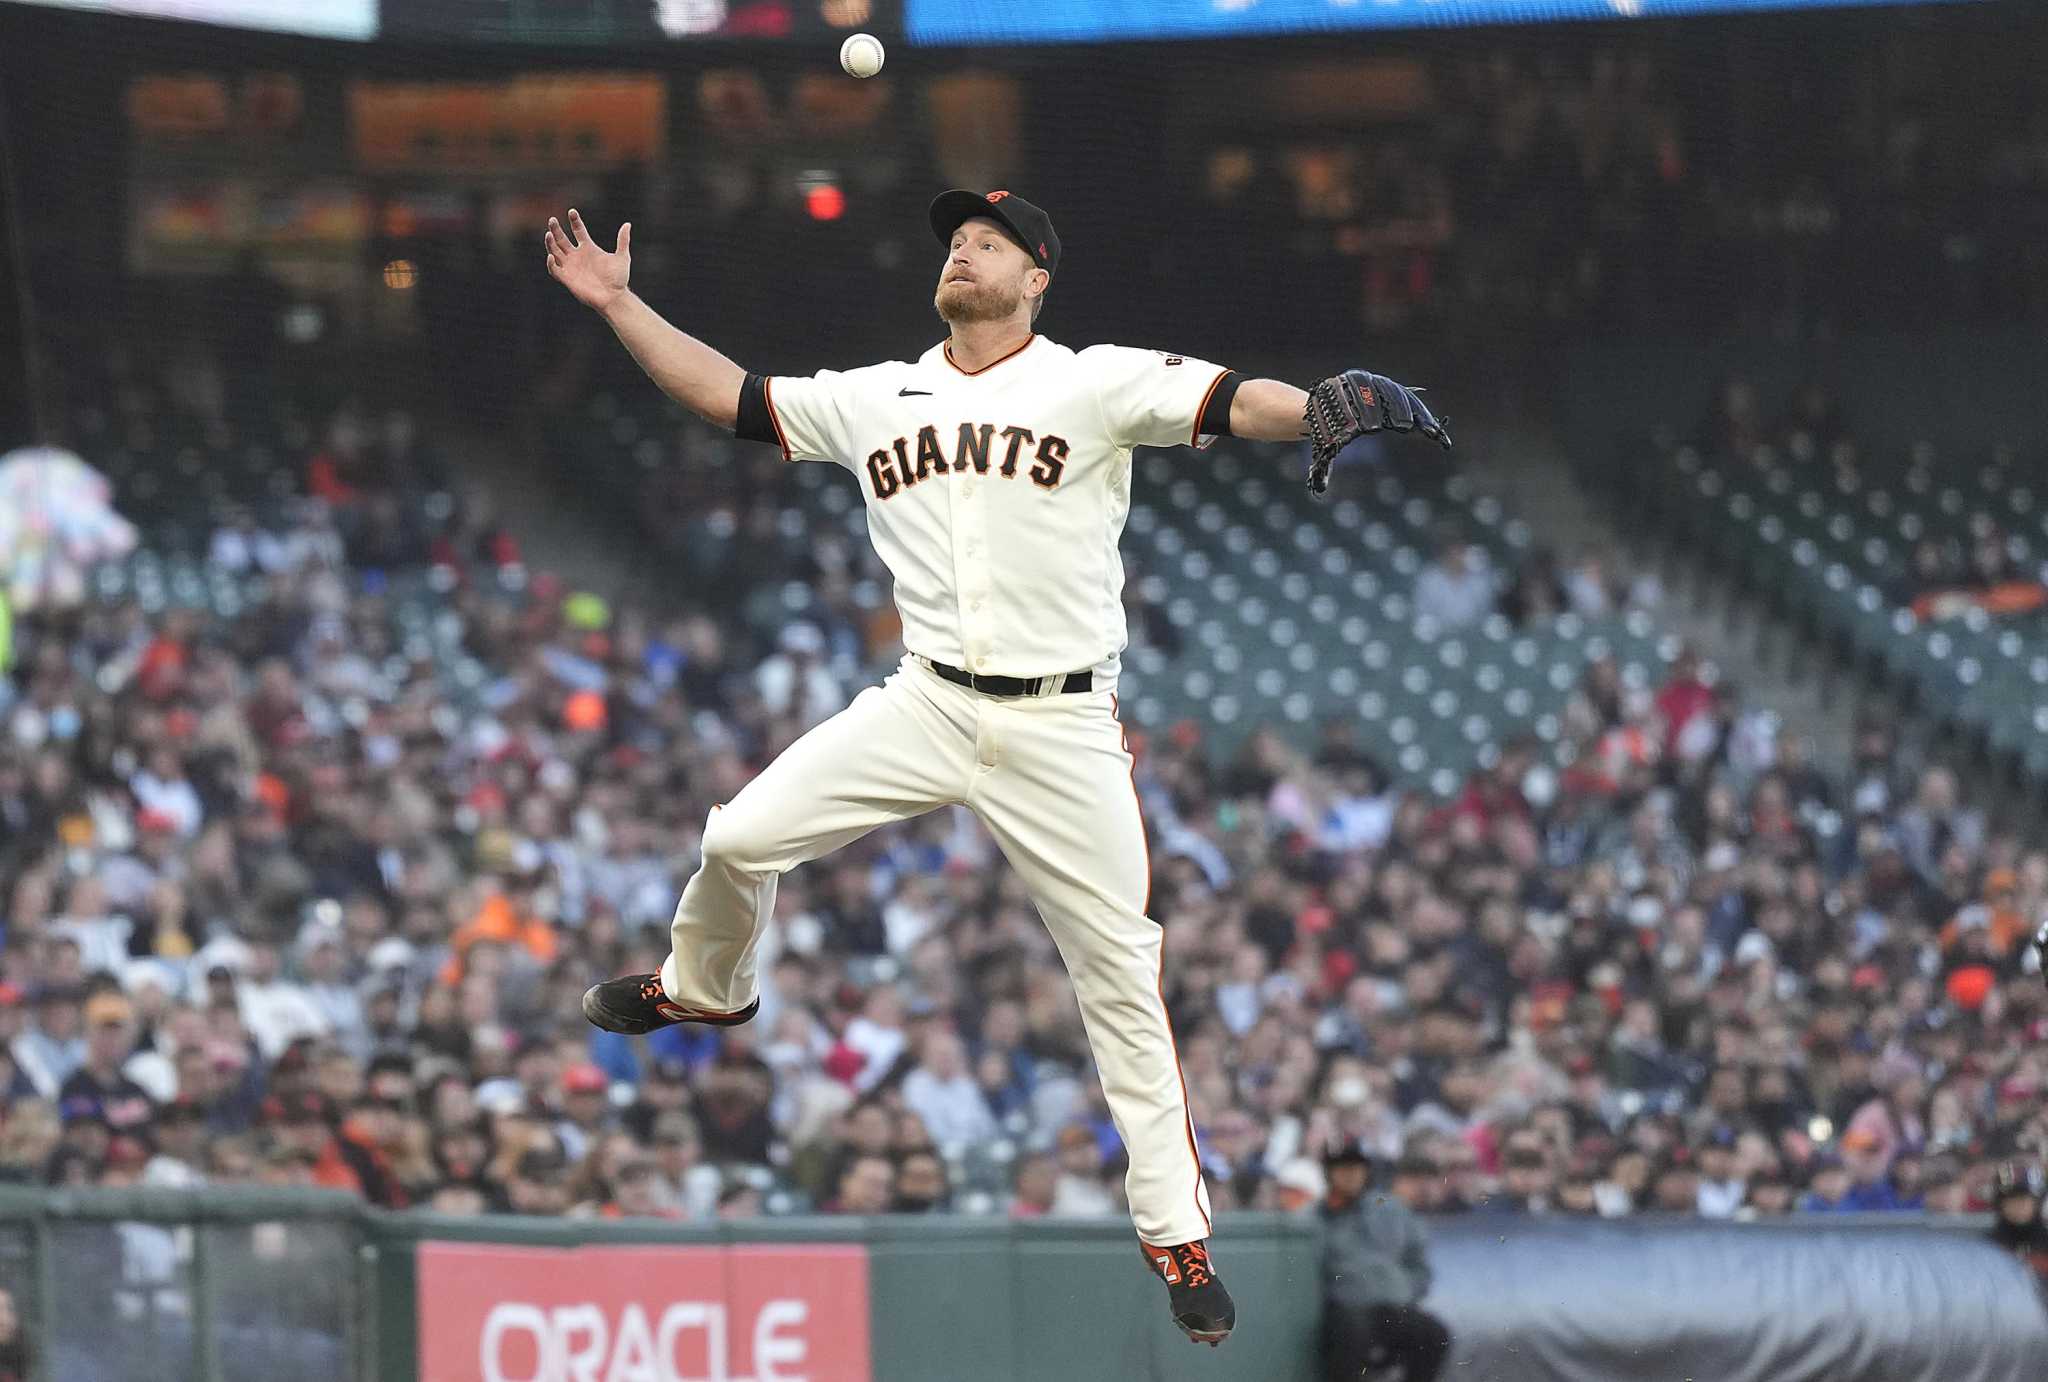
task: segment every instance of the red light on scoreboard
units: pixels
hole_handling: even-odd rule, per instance
[[[836,184],[826,183],[809,187],[804,193],[806,210],[812,219],[819,221],[833,221],[839,219],[845,211],[846,201],[843,191]]]

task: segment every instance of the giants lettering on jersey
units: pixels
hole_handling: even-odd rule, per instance
[[[1091,667],[1111,687],[1126,636],[1118,539],[1131,503],[1131,448],[1200,442],[1201,418],[1227,371],[1194,358],[1106,344],[1078,351],[1035,336],[1008,355],[969,374],[936,342],[916,359],[763,381],[762,396],[774,436],[788,460],[828,462],[853,472],[866,508],[866,534],[892,575],[907,650],[979,673],[1034,677]]]
[[[1032,483],[1048,491],[1058,486],[1071,448],[1067,440],[1057,435],[1036,436],[1031,428],[983,423],[961,423],[949,457],[934,426],[921,427],[914,440],[900,435],[887,446],[870,451],[864,466],[873,495],[883,501],[930,479],[969,472],[985,476],[993,469],[1000,478],[1015,479],[1021,467]]]

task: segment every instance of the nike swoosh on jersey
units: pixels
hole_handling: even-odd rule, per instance
[[[900,389],[898,397],[919,396],[931,396],[931,391],[916,390],[908,389]]]

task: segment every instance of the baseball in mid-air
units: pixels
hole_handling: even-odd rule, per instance
[[[845,72],[856,78],[870,78],[880,71],[884,62],[884,49],[880,40],[871,34],[858,32],[848,37],[842,44],[839,55],[840,64]]]

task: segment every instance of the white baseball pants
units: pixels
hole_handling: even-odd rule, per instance
[[[673,953],[660,972],[664,990],[680,1006],[718,1012],[741,1010],[757,997],[756,944],[773,911],[778,875],[843,846],[881,825],[959,803],[974,811],[1027,886],[1059,950],[1074,986],[1111,1114],[1129,1154],[1127,1193],[1136,1231],[1149,1244],[1168,1247],[1209,1236],[1210,1215],[1182,1076],[1162,994],[1163,936],[1159,925],[1146,916],[1150,864],[1127,750],[1110,691],[998,699],[944,680],[912,657],[895,672],[795,742],[706,822],[700,867],[682,894],[672,925]]]

